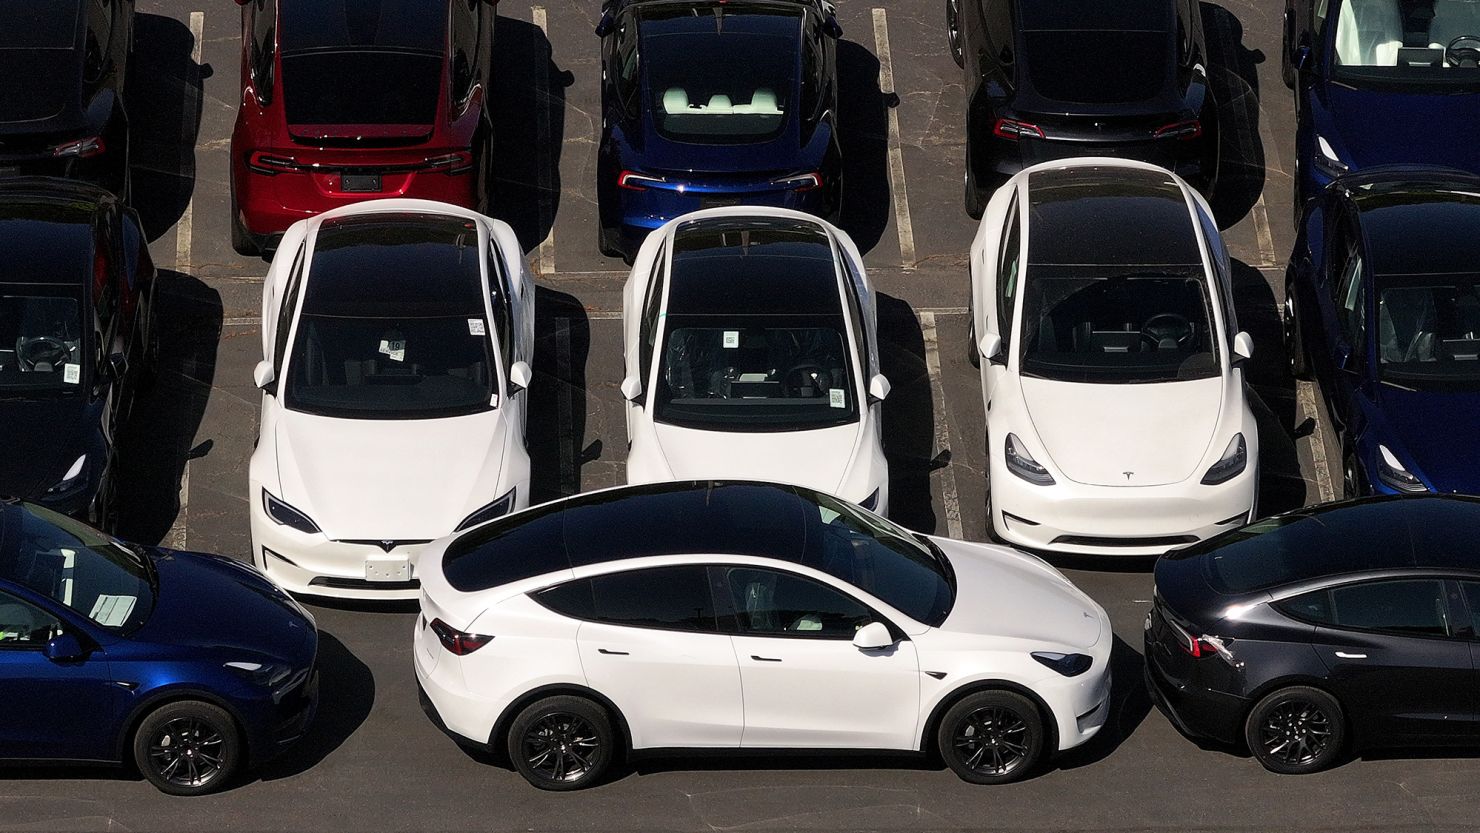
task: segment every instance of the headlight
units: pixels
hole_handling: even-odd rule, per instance
[[[1241,433],[1237,433],[1231,440],[1225,449],[1221,458],[1209,468],[1200,482],[1204,485],[1216,485],[1226,482],[1244,471],[1247,465],[1248,459],[1246,443]]]
[[[1334,178],[1346,174],[1350,169],[1348,165],[1341,161],[1325,138],[1317,135],[1318,152],[1314,160],[1316,167],[1324,173]]]
[[[1038,662],[1067,677],[1077,676],[1087,671],[1092,666],[1093,660],[1091,656],[1075,653],[1067,654],[1055,652],[1040,651],[1029,654]]]
[[[880,492],[879,488],[875,490],[863,500],[859,502],[859,506],[870,511],[876,511]]]
[[[1047,469],[1036,462],[1023,446],[1020,440],[1014,434],[1008,433],[1005,444],[1005,459],[1008,469],[1018,476],[1032,483],[1039,485],[1053,485],[1055,481]]]
[[[1418,477],[1403,467],[1394,454],[1385,445],[1379,445],[1378,472],[1379,480],[1388,486],[1401,492],[1410,493],[1428,492],[1428,488]]]
[[[456,527],[455,531],[462,531],[471,527],[493,520],[509,513],[514,506],[517,488],[511,490],[493,502],[479,509],[467,517]]]
[[[59,482],[47,489],[45,498],[56,498],[77,491],[85,482],[85,478],[87,455],[83,454],[71,465]]]
[[[247,661],[234,661],[223,664],[244,679],[254,684],[271,689],[275,688],[291,676],[291,669],[285,665],[270,663],[263,663]]]
[[[266,513],[274,522],[307,534],[315,534],[321,531],[317,526],[307,515],[288,504],[276,498],[264,489],[262,493]]]

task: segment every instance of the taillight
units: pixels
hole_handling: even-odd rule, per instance
[[[294,158],[257,151],[249,156],[247,164],[250,169],[259,173],[272,174],[299,170],[303,167]]]
[[[1194,658],[1200,659],[1218,655],[1232,664],[1233,656],[1228,647],[1232,640],[1208,635],[1194,636],[1186,630],[1164,616],[1164,620],[1169,625],[1178,638],[1178,642],[1183,651]]]
[[[458,656],[465,656],[479,649],[490,642],[494,637],[490,635],[481,635],[465,633],[456,629],[439,619],[433,619],[430,626],[446,650]]]
[[[812,190],[821,186],[820,174],[813,172],[789,176],[773,180],[772,183],[795,191],[805,191]]]
[[[102,136],[93,136],[57,145],[51,148],[51,155],[55,158],[88,158],[102,154],[106,151],[106,144]]]
[[[1035,124],[1007,118],[999,118],[994,125],[993,134],[1000,138],[1015,140],[1026,137],[1031,138],[1044,138],[1044,132]]]
[[[1199,120],[1194,119],[1172,123],[1161,127],[1154,131],[1154,138],[1175,138],[1183,140],[1189,140],[1202,136],[1202,126]]]
[[[423,167],[432,170],[445,170],[450,174],[455,174],[467,172],[473,168],[473,155],[469,152],[462,151],[428,158],[424,160]]]
[[[625,189],[638,191],[645,190],[648,184],[660,184],[666,181],[662,178],[648,175],[628,170],[622,170],[618,177],[618,186]]]

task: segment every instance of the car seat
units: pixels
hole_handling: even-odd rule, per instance
[[[1385,363],[1427,362],[1437,360],[1435,348],[1437,320],[1432,292],[1426,289],[1403,291],[1390,289],[1384,293],[1379,308],[1379,331],[1381,360]],[[1412,296],[1411,301],[1397,306],[1389,301],[1410,299],[1403,296]]]
[[[1398,51],[1403,45],[1403,19],[1396,0],[1350,0],[1339,14],[1335,39],[1337,59],[1341,64],[1351,66],[1397,66]],[[1435,0],[1437,4],[1448,0]]]

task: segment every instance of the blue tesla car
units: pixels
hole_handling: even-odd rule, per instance
[[[317,630],[310,614],[254,569],[224,557],[152,549],[120,542],[67,517],[30,503],[0,500],[0,760],[100,762],[130,764],[164,793],[193,796],[222,789],[247,767],[266,760],[305,733],[317,705]]]
[[[1295,200],[1297,220],[1302,206],[1338,176],[1388,164],[1417,164],[1443,166],[1480,173],[1480,146],[1473,141],[1480,128],[1480,4],[1471,0],[1287,0],[1284,22],[1283,70],[1285,83],[1296,90],[1297,113]]]
[[[763,205],[796,209],[826,217],[837,216],[841,194],[841,157],[835,124],[837,107],[836,40],[842,33],[829,4],[820,0],[624,0],[609,4],[596,30],[602,41],[602,92],[603,128],[598,157],[599,247],[604,254],[630,260],[648,232],[677,216],[703,208],[737,205]]]
[[[1285,291],[1286,342],[1295,376],[1314,378],[1327,401],[1342,451],[1345,496],[1424,492],[1480,493],[1480,262],[1480,177],[1448,170],[1387,168],[1341,178],[1306,205],[1288,272]]]

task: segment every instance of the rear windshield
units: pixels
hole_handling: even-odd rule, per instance
[[[71,49],[75,44],[77,32],[77,18],[80,5],[76,0],[0,0],[0,49]]]
[[[444,59],[440,54],[405,51],[344,49],[282,55],[284,105],[287,121],[291,125],[431,125],[436,118]]]

